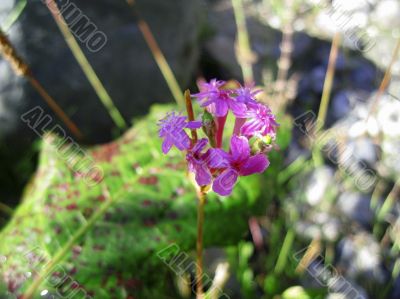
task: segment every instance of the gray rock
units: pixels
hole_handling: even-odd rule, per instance
[[[384,271],[382,261],[382,253],[378,242],[373,236],[365,232],[360,232],[353,236],[349,236],[341,240],[338,245],[339,259],[337,265],[337,267],[343,270],[346,277],[362,282],[362,284],[374,283],[381,284],[388,280],[387,273]]]
[[[230,0],[216,0],[212,1],[208,0],[209,4],[209,14],[208,23],[213,34],[207,41],[205,45],[206,50],[213,61],[215,61],[225,74],[224,79],[238,78],[242,78],[242,72],[237,60],[235,52],[236,50],[236,43],[237,29],[234,14]],[[255,55],[255,62],[254,69],[255,81],[258,83],[262,81],[262,73],[266,63],[274,67],[279,56],[279,49],[280,35],[279,31],[272,29],[271,27],[261,23],[261,22],[252,16],[247,19],[247,27],[251,43],[252,50]]]
[[[350,107],[350,102],[348,94],[346,91],[341,91],[337,94],[336,94],[332,100],[332,112],[333,116],[335,119],[339,119],[345,116],[349,113],[351,106]]]
[[[317,168],[312,174],[309,179],[305,192],[305,196],[307,201],[310,205],[314,206],[320,203],[324,198],[327,192],[328,187],[332,188],[334,181],[334,170],[327,166],[322,166],[324,167]]]
[[[302,276],[302,285],[308,288],[319,288],[323,286],[327,288],[329,294],[324,298],[329,299],[369,299],[367,292],[355,281],[350,278],[341,275],[341,274],[335,266],[329,264],[325,264],[321,258],[317,258],[311,262],[307,269],[307,275]]]
[[[364,226],[368,227],[371,223],[373,219],[373,212],[370,208],[370,197],[362,194],[349,192],[343,192],[338,199],[337,206],[341,213],[347,217],[352,221],[354,221]]]
[[[152,103],[169,101],[173,99],[162,75],[150,52],[136,23],[130,7],[123,1],[100,0],[95,3],[81,0],[73,0],[72,3],[98,27],[98,32],[103,32],[108,39],[102,48],[80,41],[80,45],[126,121],[131,121],[133,117],[145,113]],[[28,1],[26,9],[8,33],[11,40],[22,56],[29,62],[36,77],[79,126],[91,142],[103,142],[109,139],[115,126],[107,112],[90,85],[65,42],[49,11],[41,1]],[[197,63],[198,54],[197,50],[201,11],[200,0],[137,0],[137,8],[143,18],[147,21],[176,75],[182,87],[187,87]],[[0,59],[0,140],[13,143],[21,140],[32,135],[19,118],[21,114],[38,105],[50,111],[43,101],[24,79],[15,77],[7,62]],[[4,22],[4,18],[17,1],[13,0],[3,0],[0,7],[0,22]]]
[[[374,165],[376,163],[378,159],[378,154],[377,156],[378,149],[374,144],[371,139],[363,137],[353,141],[349,142],[347,149],[349,150],[356,159],[360,161],[364,161],[370,164],[370,165]]]
[[[303,238],[309,240],[320,238],[327,241],[333,242],[337,240],[343,229],[341,222],[337,218],[332,216],[327,213],[321,212],[317,213],[311,212],[307,215],[305,220],[299,220],[296,224],[295,229],[297,234]]]
[[[394,286],[390,296],[388,297],[391,299],[395,299],[400,298],[400,276],[398,276],[395,281],[394,284]]]

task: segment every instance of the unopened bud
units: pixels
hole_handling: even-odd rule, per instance
[[[271,151],[275,146],[273,138],[269,135],[265,135],[267,136],[257,137],[256,139],[252,145],[251,148],[251,150],[253,154],[262,153],[267,153]]]
[[[205,133],[209,140],[212,147],[216,147],[215,146],[216,124],[214,120],[214,117],[209,112],[205,111],[204,112],[202,116],[202,128],[204,133]]]

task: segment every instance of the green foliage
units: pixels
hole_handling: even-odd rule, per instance
[[[283,238],[286,228],[284,224],[283,218],[279,218],[280,215],[271,215],[278,218],[271,225],[271,229],[266,239],[270,249],[266,255],[257,252],[252,242],[241,242],[234,246],[228,248],[227,252],[230,264],[240,285],[242,298],[257,298],[257,290],[261,288],[269,296],[265,297],[270,299],[270,295],[280,294],[284,285],[278,276],[273,274],[274,269],[280,253],[277,249],[282,247]],[[271,152],[269,158],[271,161],[271,165],[262,177],[261,201],[267,208],[261,212],[266,216],[273,211],[270,210],[274,200],[279,200],[280,194],[285,193],[284,189],[285,185],[279,181],[279,174],[284,170],[284,151],[288,146],[291,140],[292,119],[288,116],[278,116],[280,124],[277,141],[280,150]],[[265,277],[260,277],[259,272],[264,273],[266,270],[268,275]]]
[[[185,173],[184,155],[176,151],[166,157],[161,154],[161,141],[157,136],[156,122],[172,107],[155,106],[148,117],[137,122],[135,126],[120,139],[112,143],[89,149],[85,152],[104,172],[104,179],[95,178],[90,187],[82,177],[72,170],[70,157],[65,147],[56,147],[61,141],[53,136],[47,136],[43,141],[39,167],[32,182],[25,191],[24,197],[13,218],[1,234],[0,255],[0,295],[12,290],[17,295],[32,292],[34,298],[40,298],[39,294],[63,292],[68,295],[76,294],[74,298],[108,298],[178,298],[171,286],[171,270],[156,254],[172,244],[176,244],[182,252],[189,252],[195,248],[196,232],[196,196],[192,185]],[[259,200],[261,175],[241,179],[232,196],[228,198],[221,198],[210,194],[206,207],[205,246],[224,246],[237,244],[247,230],[247,220],[250,215],[262,213],[268,200]],[[282,153],[271,157],[272,165],[282,159]],[[268,178],[267,184],[273,190],[274,174]]]
[[[250,259],[254,252],[254,247],[253,243],[249,242],[241,241],[237,246],[233,246],[227,249],[226,251],[230,261],[230,265],[234,268],[235,276],[238,281],[241,288],[241,295],[245,298],[254,298],[255,294],[254,272],[251,266]]]
[[[321,299],[325,298],[326,292],[323,290],[317,289],[319,290],[313,289],[306,289],[300,286],[295,286],[287,289],[282,295],[282,299]]]

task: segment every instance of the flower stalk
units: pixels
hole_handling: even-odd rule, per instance
[[[197,192],[198,198],[197,224],[197,230],[196,253],[197,251],[196,258],[196,299],[203,299],[204,297],[203,284],[202,280],[204,271],[203,270],[203,246],[204,248],[203,239],[204,221],[205,215],[204,210],[206,202],[206,195],[205,188],[203,187]]]
[[[186,107],[187,112],[189,121],[193,121],[195,120],[191,97],[190,95],[190,91],[188,90],[186,90],[184,94]],[[198,138],[196,129],[191,129],[191,131],[192,141],[193,145],[197,143]]]

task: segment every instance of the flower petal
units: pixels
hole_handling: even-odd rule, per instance
[[[214,103],[213,111],[215,109],[214,113],[216,117],[221,117],[225,116],[228,112],[228,108],[229,109],[227,102],[223,100],[219,100]]]
[[[233,188],[235,185],[237,181],[239,175],[234,169],[228,168],[230,169],[227,169],[223,172],[214,180],[213,185],[213,191],[223,196],[229,196],[232,192]]]
[[[230,165],[229,160],[230,157],[228,153],[221,149],[211,149],[206,153],[205,158],[209,167],[217,169],[225,168],[229,166]]]
[[[202,124],[202,121],[189,121],[186,126],[186,128],[192,129],[196,129],[201,128]]]
[[[246,163],[241,167],[240,171],[240,175],[245,176],[247,176],[256,173],[263,173],[270,163],[267,157],[263,154],[257,154],[257,155],[250,157]]]
[[[170,135],[170,139],[172,140],[174,145],[180,150],[185,150],[189,148],[190,146],[190,139],[187,134],[183,131],[179,131],[181,132],[177,132],[177,135]]]
[[[212,179],[211,173],[210,172],[207,166],[205,160],[204,163],[200,163],[198,164],[194,167],[195,171],[195,179],[198,185],[201,186],[205,186],[210,184]]]
[[[232,101],[229,101],[229,106],[233,113],[236,117],[240,117],[245,118],[246,116],[247,111],[247,107],[246,104],[238,102],[234,100],[230,100]]]
[[[260,126],[262,126],[259,121],[255,119],[250,119],[252,120],[248,120],[242,127],[241,130],[241,134],[245,135],[246,136],[250,136],[254,135],[260,131]]]
[[[164,139],[162,146],[162,152],[165,154],[167,154],[170,150],[172,147],[173,143],[171,139],[167,137],[167,138]]]
[[[233,161],[239,163],[248,159],[250,155],[250,149],[248,141],[246,137],[242,136],[232,136],[230,149]]]
[[[198,141],[193,148],[192,151],[195,154],[199,154],[207,144],[208,143],[208,139],[207,138],[203,138],[199,140]]]

